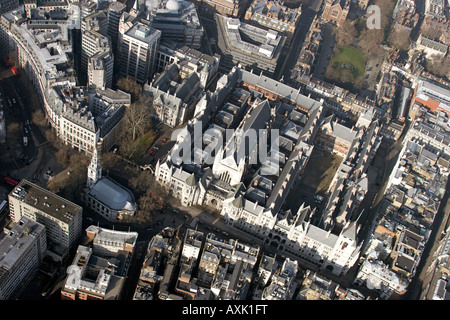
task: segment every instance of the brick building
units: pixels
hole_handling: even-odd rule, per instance
[[[341,26],[346,19],[349,11],[350,5],[350,1],[346,0],[325,0],[324,8],[322,15],[322,19],[329,21],[337,25],[337,26]]]

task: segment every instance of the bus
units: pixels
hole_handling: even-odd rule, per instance
[[[8,177],[4,177],[4,182],[9,185],[13,187],[16,187],[17,186],[19,182],[13,179]]]
[[[18,74],[19,76],[19,73],[16,68],[12,66],[11,68],[10,68],[13,74],[17,76]]]

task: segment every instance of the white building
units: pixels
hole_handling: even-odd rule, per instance
[[[144,85],[144,91],[153,98],[153,116],[160,121],[170,127],[175,127],[184,124],[187,120],[191,118],[196,104],[200,98],[204,91],[204,87],[201,85],[199,76],[194,72],[187,74],[175,63],[166,67],[164,71],[149,84]]]
[[[140,21],[135,23],[121,35],[119,44],[120,48],[120,73],[122,77],[130,76],[130,77],[139,83],[145,83],[153,76],[154,72],[155,64],[159,42],[161,35],[161,31],[152,28],[149,23],[144,23],[144,21]],[[123,15],[121,19],[125,19]]]
[[[81,236],[82,218],[82,207],[71,202],[41,187],[23,179],[20,182],[9,195],[8,200],[9,200],[10,216],[14,222],[19,222],[23,216],[43,224],[46,228],[47,237],[49,241],[60,245],[67,249],[72,249],[77,243]]]
[[[298,261],[292,261],[288,258],[286,258],[279,273],[272,276],[271,283],[263,291],[262,296],[262,300],[292,300],[293,295],[297,286],[295,280],[298,270]]]
[[[81,54],[81,73],[84,75],[89,75],[89,66],[91,57],[99,53],[107,52],[113,58],[111,40],[107,34],[108,30],[108,20],[105,12],[99,11],[101,12],[96,12],[86,17],[82,21],[82,31]]]
[[[108,177],[102,177],[102,169],[98,155],[97,149],[95,149],[90,163],[88,167],[87,181],[87,185],[85,189],[82,193],[82,199],[87,206],[92,210],[107,219],[114,222],[122,219],[127,216],[134,216],[137,209],[133,194],[127,189]]]
[[[86,234],[88,238],[92,241],[93,249],[93,253],[100,256],[116,256],[120,252],[125,251],[133,253],[137,240],[139,234],[136,232],[128,232],[116,230],[112,230],[92,225],[86,229]]]
[[[107,51],[105,52],[99,52],[89,57],[88,64],[87,77],[88,75],[87,82],[88,86],[91,85],[95,85],[96,88],[103,89],[110,88],[112,87],[113,75],[114,59],[111,51]]]
[[[68,269],[68,274],[61,290],[62,300],[120,300],[125,280],[123,276],[116,274],[117,266],[100,256],[95,255],[92,248],[80,245],[77,249],[77,251],[72,263]]]
[[[47,250],[46,231],[43,225],[26,217],[22,217],[12,229],[4,235],[0,242],[0,300],[11,300],[16,298],[33,278],[37,274],[39,266],[43,259]]]
[[[216,92],[211,95],[206,94],[198,103],[193,118],[177,137],[177,141],[166,159],[158,162],[155,169],[155,178],[186,206],[198,204],[214,206],[229,225],[248,233],[282,252],[289,253],[301,262],[316,268],[326,268],[337,274],[345,274],[358,258],[360,247],[357,222],[346,222],[338,233],[313,225],[310,219],[315,210],[302,204],[297,212],[285,211],[281,209],[297,177],[302,174],[312,151],[312,145],[322,113],[321,103],[300,94],[297,90],[262,75],[256,75],[236,67],[232,72],[219,79]],[[252,164],[254,168],[249,178],[250,159],[255,159],[256,146],[249,144],[248,157],[240,157],[236,146],[248,144],[242,139],[253,130],[260,130],[265,128],[281,129],[278,138],[279,150],[271,149],[265,162]],[[214,158],[202,145],[220,137],[225,138],[222,148],[216,149]],[[185,151],[192,152],[189,158],[178,157]],[[233,135],[226,136],[227,129],[232,129]],[[277,99],[283,99],[283,103],[276,104]]]
[[[59,138],[81,152],[91,155],[98,142],[104,142],[103,150],[109,150],[117,138],[118,125],[124,113],[124,107],[116,104],[96,113],[92,112],[86,105],[84,101],[84,95],[90,91],[89,99],[99,97],[92,93],[91,88],[78,87],[69,56],[74,51],[70,42],[70,36],[72,28],[80,28],[79,21],[74,20],[75,16],[79,16],[79,11],[74,10],[70,20],[27,20],[18,14],[14,15],[9,13],[2,15],[2,46],[8,47],[8,54],[17,54],[19,64],[24,70],[37,92],[43,104],[47,119]],[[104,77],[106,86],[111,70],[106,67]],[[102,96],[112,96],[103,92]],[[92,99],[88,104],[93,105]],[[121,92],[117,91],[115,97]]]
[[[406,289],[409,283],[408,281],[404,281],[399,275],[392,271],[390,267],[379,260],[367,259],[361,266],[355,279],[355,284],[360,285],[365,285],[369,289],[379,291],[381,299],[388,299],[394,292],[403,293]]]

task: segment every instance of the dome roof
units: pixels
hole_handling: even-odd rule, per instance
[[[168,1],[167,1],[166,5],[166,9],[173,11],[178,11],[180,7],[179,2],[176,0],[170,0]]]

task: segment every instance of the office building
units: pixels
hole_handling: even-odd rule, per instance
[[[168,126],[173,128],[184,123],[192,117],[195,106],[199,100],[203,93],[204,88],[200,83],[200,78],[196,72],[186,73],[175,63],[166,67],[165,71],[160,74],[150,85],[144,85],[144,92],[148,93],[153,99],[153,116],[160,121]]]
[[[130,77],[139,83],[146,83],[153,75],[159,42],[161,35],[161,31],[152,28],[149,23],[145,23],[141,21],[135,23],[122,35],[120,52],[120,77]]]
[[[16,299],[27,285],[34,277],[37,274],[39,266],[45,256],[47,248],[46,235],[46,229],[43,225],[24,216],[20,218],[10,231],[8,231],[0,241],[0,300],[9,300]]]
[[[0,3],[0,14],[2,14],[10,11],[18,7],[19,7],[19,0],[1,0]]]
[[[57,244],[67,249],[74,249],[82,234],[82,207],[71,202],[41,187],[23,179],[20,182],[9,195],[8,200],[9,200],[10,216],[14,222],[19,222],[23,216],[45,225],[48,242]]]
[[[95,85],[96,88],[103,89],[110,88],[112,87],[113,77],[114,59],[110,50],[105,52],[99,52],[89,57],[88,62],[88,68],[87,72],[88,74],[88,78],[87,85]]]
[[[103,12],[95,12],[82,20],[82,31],[81,54],[81,63],[80,68],[82,78],[86,77],[88,85],[92,84],[92,81],[99,82],[98,79],[99,73],[101,73],[101,78],[105,78],[105,80],[100,82],[102,85],[105,81],[106,87],[111,87],[112,83],[114,60],[114,56],[112,50],[111,41],[108,35],[108,16]],[[97,87],[104,89],[104,85]],[[99,56],[97,54],[107,53]]]
[[[152,27],[161,31],[162,33],[161,40],[171,40],[185,45],[189,47],[198,49],[201,45],[204,29],[200,22],[195,4],[188,1],[176,0],[160,0],[157,7],[153,8],[154,7],[147,8],[149,14],[152,21]]]
[[[218,45],[222,52],[221,66],[225,70],[229,71],[234,66],[240,66],[248,71],[252,70],[256,75],[261,73],[269,77],[273,77],[286,37],[274,30],[267,30],[242,22],[238,19],[225,17],[220,15],[215,15],[218,31]]]

